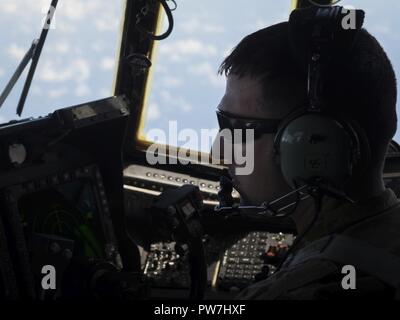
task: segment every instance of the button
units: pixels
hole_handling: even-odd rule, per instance
[[[61,248],[59,244],[56,242],[52,242],[50,245],[49,249],[51,253],[55,254],[59,252],[60,252]]]
[[[73,254],[73,252],[69,249],[64,249],[62,253],[62,254],[65,259],[69,259],[68,260],[72,258]]]

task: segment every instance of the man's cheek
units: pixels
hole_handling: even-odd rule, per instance
[[[255,165],[255,155],[254,142],[242,144],[235,144],[233,148],[233,157],[235,166],[235,170],[234,174],[237,176],[248,176],[253,174]]]

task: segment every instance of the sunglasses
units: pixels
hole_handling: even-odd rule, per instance
[[[279,119],[255,119],[242,117],[230,114],[221,110],[217,110],[216,112],[220,129],[220,131],[225,129],[230,130],[233,136],[235,129],[240,129],[242,140],[246,137],[246,129],[253,130],[254,134],[254,139],[260,138],[262,134],[273,134],[277,133],[281,120]]]

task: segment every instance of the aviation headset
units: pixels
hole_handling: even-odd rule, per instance
[[[325,71],[334,54],[338,52],[343,55],[350,51],[357,35],[363,24],[364,12],[356,9],[356,28],[346,30],[341,26],[346,12],[339,5],[331,7],[316,7],[293,10],[289,20],[289,36],[293,51],[298,51],[297,57],[301,59],[304,65],[308,65],[308,101],[306,106],[288,116],[281,124],[275,137],[274,143],[275,153],[283,175],[287,183],[294,188],[305,184],[312,185],[318,181],[337,188],[341,190],[349,177],[363,172],[370,157],[369,143],[366,134],[358,124],[335,114],[334,110],[329,110],[323,100],[322,93],[323,88],[322,83],[327,75]]]

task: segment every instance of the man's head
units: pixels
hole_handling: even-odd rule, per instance
[[[307,101],[307,67],[299,64],[296,58],[297,53],[292,51],[289,36],[288,23],[284,22],[261,30],[244,38],[221,65],[220,72],[227,75],[226,93],[217,109],[235,116],[263,119],[282,119],[290,113],[303,106]],[[377,41],[367,31],[361,30],[357,37],[351,54],[343,59],[334,61],[328,68],[323,93],[328,109],[335,114],[357,122],[367,135],[370,144],[372,156],[369,163],[366,175],[379,184],[385,155],[387,147],[396,130],[396,82],[393,69],[384,51]],[[284,180],[279,167],[275,160],[273,144],[275,134],[263,134],[255,143],[254,170],[252,174],[245,176],[234,176],[234,184],[246,203],[257,204],[266,200],[271,200],[290,191],[289,187]],[[235,164],[232,164],[230,172],[234,172]]]

